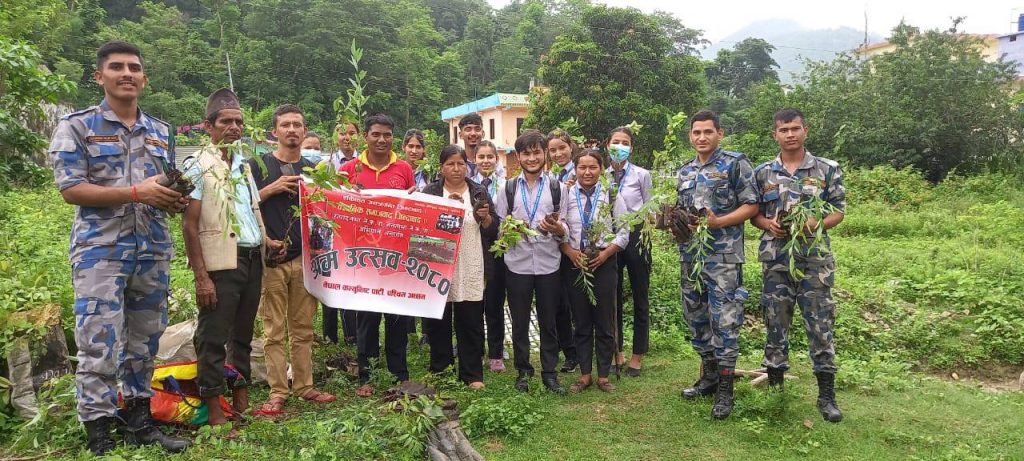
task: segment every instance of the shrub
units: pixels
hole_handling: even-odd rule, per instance
[[[486,397],[475,400],[468,408],[461,413],[462,424],[469,436],[476,437],[487,435],[505,436],[515,438],[523,436],[542,419],[542,412],[537,409],[535,400],[522,395],[518,395],[513,397],[500,400]]]

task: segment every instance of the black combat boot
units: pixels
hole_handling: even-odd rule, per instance
[[[116,443],[111,436],[110,430],[114,417],[107,416],[91,421],[86,421],[83,423],[87,434],[87,447],[90,452],[97,456],[103,456],[116,447]]]
[[[835,399],[834,383],[835,377],[835,373],[823,372],[816,372],[815,375],[817,379],[819,391],[817,402],[817,406],[824,420],[835,423],[842,421],[842,414]]]
[[[684,389],[681,393],[682,397],[688,399],[693,399],[700,397],[713,395],[716,393],[719,383],[717,363],[714,359],[704,359],[703,363],[701,375],[692,387]]]
[[[779,392],[784,392],[784,377],[786,369],[767,367],[768,385],[770,390],[775,390]]]
[[[120,412],[124,424],[123,431],[125,442],[130,445],[143,445],[158,444],[166,451],[174,453],[181,452],[191,446],[191,441],[186,439],[168,436],[158,429],[153,423],[150,410],[150,398],[135,398],[125,400],[126,408]]]
[[[719,381],[716,394],[715,401],[712,411],[712,417],[716,419],[725,419],[731,414],[734,404],[734,398],[733,394],[735,373],[735,368],[719,368]]]

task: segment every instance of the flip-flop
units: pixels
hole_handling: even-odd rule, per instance
[[[615,390],[616,386],[609,381],[603,381],[605,382],[598,381],[595,386],[600,390],[604,392],[611,392]]]
[[[367,398],[372,397],[375,391],[374,387],[369,384],[364,384],[356,390],[356,395],[360,397]]]
[[[570,386],[570,391],[573,393],[579,393],[585,390],[590,387],[593,383],[593,381],[589,381],[585,382],[581,380],[582,381],[578,381]]]
[[[283,408],[286,400],[279,398],[272,398],[262,405],[252,413],[254,416],[271,417],[280,416],[283,412]]]
[[[319,403],[330,403],[336,401],[336,396],[325,392],[320,391],[316,389],[313,389],[300,396],[303,400]]]

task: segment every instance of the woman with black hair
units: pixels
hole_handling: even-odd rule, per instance
[[[419,167],[419,163],[425,158],[425,137],[423,132],[417,129],[408,129],[404,136],[402,144],[402,148],[407,160],[414,168],[414,177],[417,189],[422,191],[425,186],[431,182],[433,178],[428,178],[426,174]]]
[[[620,368],[625,365],[623,324],[624,310],[624,271],[628,270],[633,302],[633,333],[632,356],[624,374],[631,377],[639,377],[642,358],[649,348],[649,293],[651,262],[651,252],[649,246],[642,245],[640,237],[642,223],[630,230],[628,246],[618,256],[618,294],[617,303],[618,327],[618,353],[614,364]],[[635,143],[634,134],[629,127],[623,126],[611,130],[607,143],[608,154],[611,164],[606,171],[612,175],[612,185],[615,195],[622,198],[629,213],[635,212],[651,199],[653,183],[650,171],[629,162]]]
[[[562,220],[567,237],[560,245],[561,252],[573,263],[569,273],[568,293],[575,323],[575,351],[578,357],[581,374],[580,380],[569,388],[573,392],[580,392],[591,386],[593,359],[596,344],[596,359],[598,366],[597,388],[610,393],[615,387],[608,381],[615,344],[615,314],[617,265],[616,254],[628,245],[629,228],[617,229],[614,219],[627,213],[623,198],[615,195],[600,184],[604,163],[599,150],[587,149],[575,158],[577,182],[568,191],[568,198]],[[592,293],[585,289],[583,269],[587,270]]]
[[[485,253],[497,235],[499,220],[487,189],[467,178],[468,172],[468,160],[464,150],[456,145],[450,145],[441,150],[440,157],[440,178],[423,189],[423,193],[450,198],[459,202],[465,210],[458,256],[444,312],[442,319],[424,319],[424,328],[430,343],[430,360],[429,371],[435,373],[442,372],[454,363],[452,339],[452,327],[453,323],[458,346],[458,377],[473,389],[483,388],[483,367],[482,362],[484,335],[483,313],[484,309],[484,289],[492,271],[493,259],[487,258]]]

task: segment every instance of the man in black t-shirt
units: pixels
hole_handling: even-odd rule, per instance
[[[297,106],[287,104],[277,107],[273,117],[273,133],[279,140],[278,149],[261,157],[266,168],[265,172],[252,160],[252,169],[260,192],[261,208],[269,237],[274,240],[283,240],[286,244],[282,252],[272,256],[263,278],[264,297],[259,313],[264,325],[267,379],[271,389],[269,400],[254,414],[268,416],[276,416],[282,414],[284,403],[290,394],[287,374],[288,362],[284,347],[286,336],[289,341],[292,372],[292,392],[303,399],[320,403],[334,402],[335,396],[318,390],[313,386],[312,369],[313,320],[318,302],[304,289],[301,250],[301,225],[292,208],[299,206],[298,183],[304,167],[314,167],[312,163],[301,156],[300,145],[306,134],[303,114]]]

